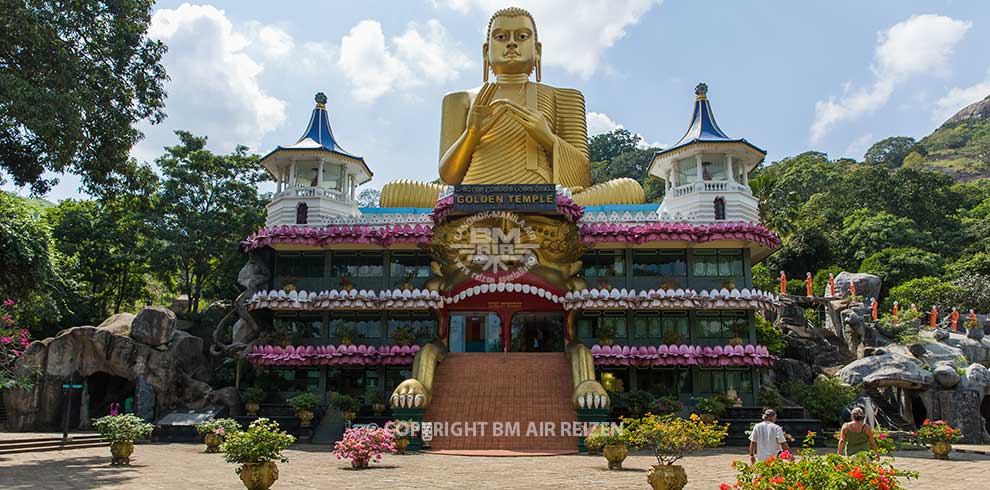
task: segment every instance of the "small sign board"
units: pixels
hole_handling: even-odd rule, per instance
[[[82,384],[63,384],[62,387],[64,389],[82,389]]]
[[[458,185],[454,187],[452,212],[459,213],[472,213],[488,211],[547,212],[557,212],[556,189],[555,184],[494,184],[492,185]]]
[[[432,424],[429,422],[422,422],[421,425],[421,440],[425,442],[431,441],[433,437],[433,433]]]

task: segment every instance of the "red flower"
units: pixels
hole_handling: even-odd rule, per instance
[[[858,480],[862,480],[865,476],[860,467],[856,467],[855,469],[846,474]]]
[[[782,460],[793,460],[794,458],[793,454],[789,451],[785,450],[779,454],[779,458]]]
[[[776,484],[780,484],[784,483],[785,478],[781,476],[771,478],[771,483]]]
[[[731,490],[731,488],[728,484],[724,483],[722,483],[719,488],[721,489],[719,490]]]
[[[929,419],[925,419],[923,423],[924,426],[930,425],[931,421]]]

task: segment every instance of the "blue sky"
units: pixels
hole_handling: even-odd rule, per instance
[[[889,135],[925,136],[955,111],[990,94],[990,3],[961,1],[839,1],[817,2],[765,1],[535,0],[515,2],[534,13],[544,54],[543,81],[554,86],[579,88],[586,96],[590,128],[601,132],[619,123],[651,143],[669,144],[680,138],[688,122],[695,83],[706,81],[719,124],[731,137],[744,137],[768,151],[768,162],[811,149],[860,159],[870,144]],[[440,101],[444,93],[481,84],[481,45],[488,18],[493,11],[511,3],[491,0],[407,0],[351,2],[157,2],[150,33],[171,47],[164,61],[170,76],[167,121],[155,127],[141,126],[147,136],[131,153],[140,160],[151,161],[176,140],[171,132],[183,128],[210,137],[211,150],[226,152],[239,142],[260,153],[295,141],[306,125],[316,91],[326,92],[334,133],[347,151],[364,156],[376,176],[369,186],[378,187],[395,178],[431,179],[436,178]],[[78,196],[78,179],[68,175],[48,197],[52,200]]]

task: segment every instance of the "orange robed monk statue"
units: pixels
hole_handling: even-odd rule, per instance
[[[781,294],[786,294],[787,292],[787,280],[786,275],[784,271],[780,272],[779,282],[780,286],[779,285],[780,293]]]
[[[872,298],[871,301],[871,314],[872,318],[874,321],[878,320],[878,303],[876,299],[877,298]]]
[[[958,329],[958,322],[960,315],[956,307],[953,307],[951,317],[950,315],[951,320],[951,324],[952,330],[957,331]]]
[[[813,290],[813,280],[811,272],[806,272],[806,292],[808,297],[814,297]]]
[[[938,310],[937,306],[933,306],[931,311],[930,320],[930,325],[933,329],[936,328],[937,324]]]
[[[830,297],[835,297],[836,293],[835,284],[835,278],[833,273],[829,273],[829,281],[828,279],[829,286],[829,290],[827,296]]]

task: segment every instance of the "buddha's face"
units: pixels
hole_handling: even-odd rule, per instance
[[[490,37],[483,47],[493,71],[497,74],[517,74],[522,73],[529,74],[533,69],[540,54],[541,46],[536,40],[534,34],[535,28],[529,17],[525,15],[501,16],[495,18],[492,24]]]

